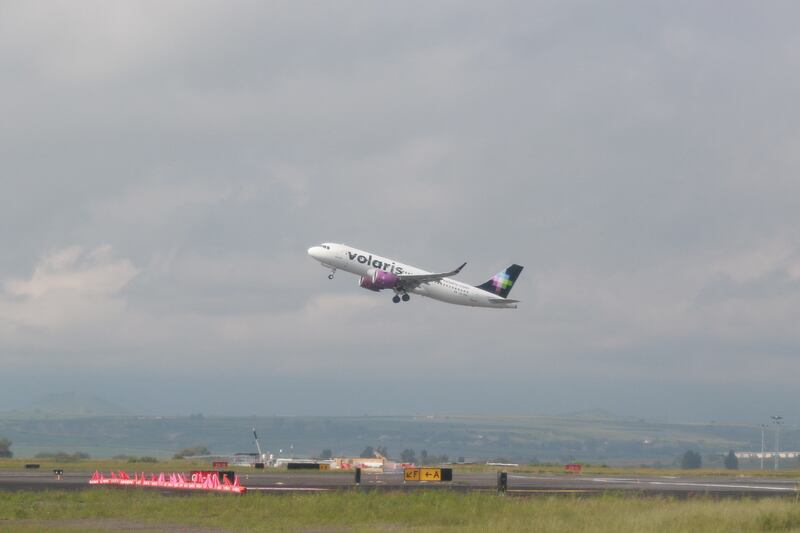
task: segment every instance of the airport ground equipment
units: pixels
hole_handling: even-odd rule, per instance
[[[132,479],[126,471],[111,472],[108,478],[96,470],[89,482],[90,485],[106,486],[147,487],[165,489],[204,491],[238,494],[244,494],[247,489],[240,484],[238,476],[233,472],[195,472],[195,475],[188,478],[181,473],[168,473],[152,474],[149,478],[143,473],[135,473]],[[233,480],[228,479],[233,474]]]
[[[204,471],[191,471],[189,475],[190,480],[195,483],[204,482],[207,477],[212,476],[217,476],[220,483],[225,484],[226,477],[228,481],[232,480],[236,477],[236,473],[233,471],[218,470]]]
[[[508,473],[503,471],[504,472],[498,472],[497,477],[497,490],[498,494],[505,494],[508,489]]]

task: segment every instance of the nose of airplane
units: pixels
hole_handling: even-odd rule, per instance
[[[321,248],[320,246],[313,246],[308,249],[308,255],[312,257],[312,258],[319,259]]]

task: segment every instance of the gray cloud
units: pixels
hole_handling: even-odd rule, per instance
[[[121,380],[144,364],[164,375],[208,379],[222,364],[233,373],[254,373],[303,384],[327,375],[333,384],[386,376],[438,373],[447,383],[448,405],[478,411],[487,405],[458,382],[562,384],[568,409],[604,404],[625,410],[609,383],[659,381],[663,400],[673,385],[702,402],[704,384],[729,392],[732,411],[771,392],[765,383],[790,381],[797,372],[800,255],[797,170],[800,133],[796,96],[800,82],[793,3],[704,5],[685,3],[506,2],[490,5],[452,2],[385,5],[345,1],[330,5],[246,2],[5,3],[0,9],[0,109],[5,119],[0,127],[0,346],[9,381],[38,367]],[[514,295],[524,302],[516,312],[490,313],[417,299],[409,306],[392,306],[385,295],[365,293],[344,273],[332,283],[304,251],[310,244],[339,240],[433,270],[470,262],[461,277],[477,284],[513,261],[527,266]],[[387,391],[373,405],[391,411],[417,389]],[[542,396],[517,396],[518,409],[536,409]],[[158,397],[166,408],[182,404],[165,393]],[[595,384],[583,392],[568,388],[575,381]]]

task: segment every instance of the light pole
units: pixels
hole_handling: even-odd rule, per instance
[[[765,443],[765,434],[766,424],[761,424],[761,444],[760,465],[760,469],[763,470],[764,466]]]
[[[779,458],[780,442],[779,438],[780,432],[780,428],[782,417],[780,416],[771,416],[771,418],[776,427],[775,447],[774,464],[774,469],[777,470],[779,469]]]

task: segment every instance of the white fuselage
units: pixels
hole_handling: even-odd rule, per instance
[[[335,270],[343,270],[361,277],[366,275],[373,269],[382,269],[400,276],[405,275],[419,275],[430,274],[430,272],[387,258],[342,244],[326,243],[309,249],[308,253],[326,267]],[[439,280],[424,283],[408,291],[409,292],[452,304],[476,307],[501,308],[517,308],[516,301],[507,301],[494,294],[450,278],[443,278]]]

